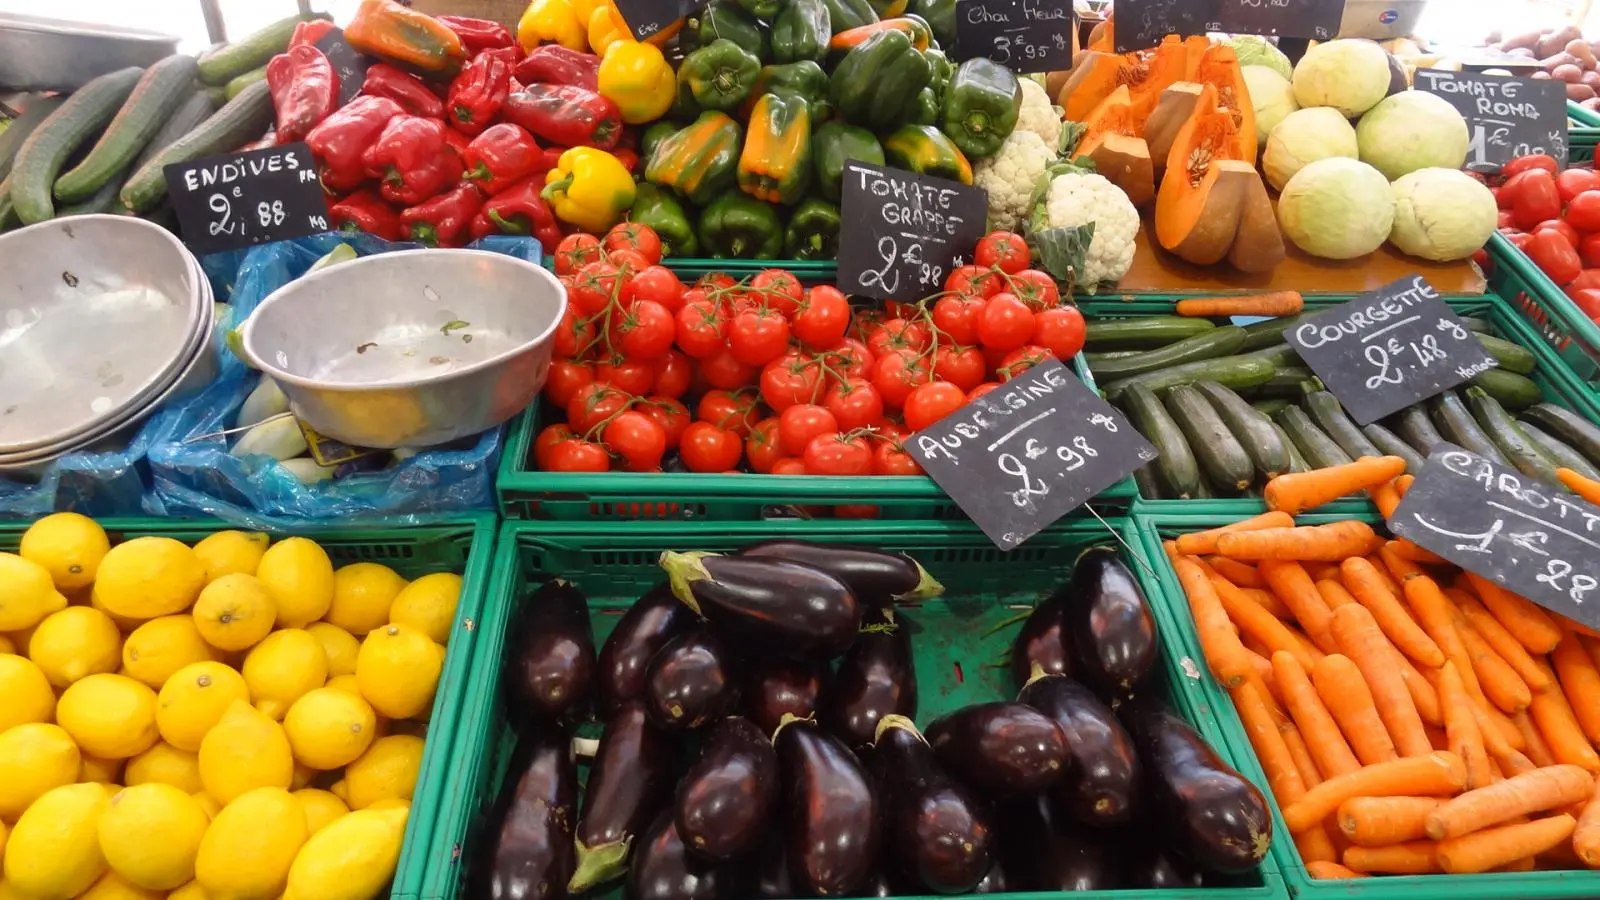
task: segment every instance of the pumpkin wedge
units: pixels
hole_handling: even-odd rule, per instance
[[[1243,159],[1254,162],[1257,152],[1257,143],[1254,108],[1235,50],[1225,45],[1220,44],[1206,48],[1189,80],[1213,86],[1217,92],[1217,104],[1231,115],[1240,137]]]
[[[1166,88],[1162,93],[1157,105],[1145,122],[1142,133],[1154,164],[1154,176],[1159,179],[1164,172],[1168,155],[1179,132],[1198,109],[1215,107],[1214,87],[1210,101],[1205,99],[1206,86],[1193,81],[1180,81]]]
[[[1182,79],[1187,67],[1187,51],[1182,40],[1175,35],[1168,35],[1155,50],[1121,55],[1090,51],[1074,62],[1073,70],[1058,93],[1057,104],[1062,106],[1067,120],[1081,122],[1120,85],[1129,87],[1135,122],[1142,122],[1155,107],[1162,91],[1168,86]]]
[[[1099,52],[1114,53],[1114,15],[1110,11],[1102,21],[1093,26],[1088,36],[1088,45],[1085,49]]]
[[[1158,192],[1155,219],[1157,238],[1162,247],[1189,262],[1207,266],[1223,259],[1233,247],[1246,201],[1251,193],[1251,180],[1260,181],[1253,164],[1239,159],[1241,147],[1231,114],[1215,105],[1215,90],[1208,85],[1203,91],[1200,106],[1179,131],[1168,154],[1166,169]]]
[[[1087,157],[1095,162],[1096,171],[1118,186],[1137,208],[1155,199],[1155,184],[1151,155],[1145,141],[1139,134],[1139,124],[1134,120],[1131,93],[1127,85],[1120,85],[1092,111],[1083,123],[1085,129],[1072,156],[1074,160]]]
[[[1286,258],[1284,240],[1267,189],[1258,171],[1252,170],[1253,178],[1245,193],[1239,219],[1238,230],[1228,256],[1229,262],[1241,271],[1252,274],[1269,272]]]

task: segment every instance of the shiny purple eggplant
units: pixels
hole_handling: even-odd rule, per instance
[[[862,616],[861,604],[843,583],[823,571],[777,559],[728,556],[697,552],[666,552],[661,557],[661,566],[668,572],[675,596],[749,654],[769,653],[791,657],[834,658],[844,653],[856,639]]]
[[[1112,547],[1095,547],[1082,554],[1075,565],[1071,583],[1072,600],[1068,603],[1065,627],[1072,638],[1075,657],[1073,670],[1078,678],[1110,702],[1133,696],[1159,661],[1159,642],[1154,618],[1134,576]]]
[[[651,722],[643,704],[636,701],[626,704],[606,722],[585,787],[582,811],[575,833],[577,864],[567,889],[576,894],[625,874],[630,844],[661,810],[668,807],[677,773],[677,746],[671,735]]]
[[[741,700],[742,712],[769,736],[775,732],[786,715],[798,718],[814,718],[829,675],[829,668],[825,661],[797,659],[769,656],[748,663]]]
[[[1117,853],[1120,845],[1105,834],[1057,819],[1051,812],[1047,798],[1039,796],[1021,799],[1009,807],[1002,829],[1006,845],[1008,887],[1013,891],[1038,891],[1042,892],[1111,890],[1122,886]]]
[[[1070,762],[1065,773],[1049,790],[1056,809],[1075,822],[1095,827],[1107,827],[1128,822],[1135,812],[1141,774],[1140,762],[1132,740],[1112,711],[1091,690],[1063,675],[1047,675],[1038,670],[1036,677],[1025,685],[1017,700],[1039,711],[1056,723],[1066,739]]]
[[[662,582],[637,600],[620,618],[599,651],[596,684],[597,705],[601,718],[609,718],[624,702],[644,698],[647,669],[657,652],[673,638],[690,628],[696,621],[694,613],[677,600],[668,584]]]
[[[663,810],[641,837],[629,863],[624,897],[628,900],[740,900],[739,871],[730,867],[706,861],[691,854],[676,830],[671,810]]]
[[[1024,622],[1012,644],[1010,667],[1014,682],[1019,689],[1030,679],[1035,666],[1050,674],[1071,675],[1070,639],[1064,631],[1069,593],[1063,588],[1056,591],[1035,606]]]
[[[898,602],[914,602],[939,596],[945,588],[917,562],[904,554],[890,553],[853,545],[815,542],[780,538],[760,542],[747,547],[737,554],[742,557],[779,559],[824,571],[847,586],[860,602],[876,605],[887,605]]]
[[[562,720],[587,711],[595,678],[596,658],[586,598],[575,585],[560,579],[548,582],[527,598],[508,642],[506,676],[514,716],[527,720]]]
[[[867,612],[862,631],[856,642],[844,655],[819,704],[819,718],[824,727],[854,748],[864,747],[874,740],[880,720],[887,714],[913,718],[917,710],[917,687],[909,631],[899,613],[888,607],[873,607]]]
[[[711,728],[698,760],[679,785],[675,803],[676,831],[693,854],[715,863],[730,860],[758,848],[777,806],[779,782],[777,755],[767,733],[748,719],[736,716],[723,719]]]
[[[737,707],[739,693],[734,653],[728,642],[707,625],[701,624],[675,637],[661,649],[651,663],[646,678],[646,707],[656,725],[669,729],[695,728],[733,712]]]
[[[987,804],[942,769],[929,745],[909,719],[892,714],[881,719],[870,756],[872,771],[883,791],[885,841],[890,859],[901,874],[922,888],[942,894],[965,893],[973,889],[990,870],[993,833]]]
[[[969,706],[933,721],[925,734],[945,770],[988,795],[999,797],[1042,792],[1066,772],[1069,761],[1065,737],[1054,721],[1030,707],[1018,703],[992,702]]]
[[[570,732],[557,724],[547,724],[534,729],[522,738],[513,756],[512,789],[495,837],[489,868],[489,897],[493,900],[561,900],[568,896],[566,886],[575,865],[573,825],[576,817],[579,790],[577,766],[572,752]]]
[[[874,782],[849,747],[811,722],[797,720],[782,725],[774,740],[786,789],[783,818],[790,878],[801,895],[820,897],[854,897],[866,885],[878,867],[880,845],[880,804]]]

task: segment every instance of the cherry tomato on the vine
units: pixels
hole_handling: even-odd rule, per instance
[[[834,433],[816,435],[806,446],[801,456],[808,474],[819,475],[853,476],[870,474],[872,469],[872,451],[865,437]]]
[[[1080,310],[1073,306],[1061,306],[1036,314],[1035,327],[1031,342],[1048,350],[1063,362],[1068,361],[1083,348],[1086,338],[1086,323]]]
[[[992,231],[979,240],[975,249],[974,260],[977,265],[984,268],[997,267],[1008,274],[1015,274],[1028,267],[1031,261],[1031,252],[1026,242],[1020,235],[1006,231]]]
[[[805,464],[801,459],[794,457],[783,457],[774,462],[771,467],[770,474],[777,475],[808,475]]]
[[[625,277],[613,263],[608,261],[598,261],[585,264],[576,273],[574,287],[569,294],[571,300],[583,314],[591,316],[601,312],[614,300],[621,306],[627,306],[633,297],[631,279]]]
[[[564,237],[558,244],[553,254],[555,270],[558,275],[568,275],[574,273],[585,264],[602,260],[601,245],[599,239],[592,235],[584,233],[576,233]]]
[[[653,362],[654,380],[651,390],[653,394],[674,398],[681,398],[690,388],[694,372],[688,357],[678,350],[669,350],[666,354]]]
[[[975,347],[964,347],[949,345],[941,345],[934,354],[932,373],[934,378],[949,382],[966,391],[976,386],[985,379],[987,367],[982,351]]]
[[[997,369],[997,373],[1002,379],[1007,381],[1052,358],[1052,354],[1048,349],[1033,345],[1027,345],[1009,353]]]
[[[970,402],[979,398],[991,391],[1002,386],[1001,383],[992,381],[981,384],[967,393],[967,401]]]
[[[978,343],[977,323],[987,303],[980,297],[952,295],[943,297],[936,301],[931,312],[932,324],[956,343],[964,345],[973,345]]]
[[[750,392],[732,392],[720,389],[707,392],[700,400],[696,412],[697,419],[733,431],[742,437],[748,434],[758,418],[756,397]]]
[[[794,404],[815,402],[822,381],[822,370],[816,359],[791,351],[764,366],[760,379],[760,396],[774,411],[781,412]]]
[[[694,287],[709,292],[734,287],[738,281],[726,273],[717,272],[702,275],[695,283]]]
[[[869,376],[876,358],[862,341],[847,337],[839,346],[824,355],[825,362],[833,371],[846,378],[865,377]]]
[[[829,387],[823,401],[828,410],[834,415],[839,428],[849,431],[874,425],[882,419],[884,414],[883,400],[876,387],[866,379],[855,377]]]
[[[685,289],[682,283],[670,269],[660,265],[651,265],[632,277],[635,298],[642,300],[649,299],[659,303],[670,311],[675,312],[683,305]]]
[[[753,309],[738,313],[728,324],[728,346],[735,359],[746,365],[760,367],[782,355],[788,347],[790,332],[789,323],[783,316],[772,310]]]
[[[609,449],[623,459],[625,467],[630,471],[649,471],[659,468],[666,449],[666,433],[653,419],[639,411],[629,410],[616,415],[603,429],[603,441]]]
[[[603,360],[596,365],[595,372],[596,380],[609,384],[633,396],[641,396],[651,392],[654,385],[656,373],[652,361],[622,358],[611,360]]]
[[[613,348],[627,358],[637,360],[653,360],[664,356],[672,347],[675,337],[675,324],[673,315],[661,304],[652,300],[636,300],[625,309],[612,312],[610,319],[609,335]]]
[[[791,406],[779,415],[778,436],[784,451],[792,455],[800,455],[815,436],[836,433],[840,427],[836,418],[826,407],[808,403]]]
[[[725,348],[714,354],[700,361],[700,374],[706,383],[712,387],[727,390],[731,390],[754,386],[759,373],[759,367],[745,364],[735,357],[729,349]]]
[[[574,305],[568,304],[554,334],[553,352],[556,357],[572,357],[589,348],[595,335],[596,330],[593,322],[583,316]]]
[[[561,441],[553,445],[548,452],[546,468],[550,471],[561,472],[605,472],[611,470],[611,458],[605,447],[594,442],[574,438]]]
[[[577,388],[566,407],[568,424],[581,436],[586,434],[604,421],[622,411],[631,399],[630,395],[607,383],[595,382]]]
[[[644,399],[637,409],[661,427],[665,436],[667,449],[673,449],[679,446],[681,437],[692,421],[689,411],[684,405],[676,399],[666,396],[652,395]]]
[[[885,407],[895,410],[901,409],[912,391],[919,386],[928,382],[930,377],[927,361],[910,350],[900,350],[877,359],[871,381],[882,396]]]
[[[613,265],[630,280],[653,265],[652,261],[648,259],[645,255],[633,250],[618,250],[608,253],[608,261]]]
[[[743,452],[743,442],[739,434],[701,420],[689,425],[683,434],[679,447],[679,454],[685,465],[691,472],[706,473],[722,472],[737,467]]]
[[[548,469],[550,453],[553,447],[562,441],[574,438],[576,435],[566,423],[557,423],[544,427],[536,437],[532,449],[534,460],[539,469]]]
[[[947,381],[931,381],[912,390],[904,403],[904,415],[906,426],[914,432],[923,430],[964,405],[966,401],[966,392],[961,388]]]
[[[675,314],[675,332],[677,345],[688,356],[699,359],[707,358],[723,351],[726,347],[727,318],[714,303],[702,300],[686,303]]]
[[[612,254],[622,251],[631,251],[639,253],[652,265],[659,263],[662,257],[662,248],[660,239],[656,232],[649,226],[633,222],[623,222],[611,228],[604,237],[601,243],[602,248]]]
[[[551,363],[543,391],[544,395],[552,404],[565,409],[579,389],[595,381],[594,367],[588,363],[558,359]]]
[[[866,343],[873,354],[880,357],[897,350],[924,351],[929,345],[931,338],[928,328],[923,322],[898,318],[885,320],[867,332]]]
[[[1026,269],[1013,275],[1007,289],[1034,310],[1045,310],[1053,308],[1060,304],[1059,290],[1054,279],[1047,273],[1033,269]]]
[[[882,476],[915,476],[924,474],[924,470],[914,457],[907,453],[899,439],[887,439],[876,442],[873,452],[872,474]]]
[[[986,267],[970,264],[955,268],[947,278],[944,286],[946,291],[957,294],[985,299],[1000,291],[1004,285],[998,273]]]
[[[750,282],[750,293],[760,299],[763,304],[786,317],[792,317],[796,311],[804,296],[804,289],[796,276],[785,269],[771,268],[758,273]]]
[[[988,349],[1010,351],[1022,346],[1032,339],[1035,327],[1035,313],[1016,296],[1007,291],[990,298],[978,321],[978,335],[983,346]]]
[[[745,455],[753,471],[762,474],[770,473],[774,464],[785,456],[779,434],[779,419],[773,416],[761,420],[753,427],[745,440]]]
[[[812,350],[827,350],[836,347],[843,341],[850,323],[851,313],[847,297],[832,285],[815,285],[807,291],[792,319],[792,334]]]

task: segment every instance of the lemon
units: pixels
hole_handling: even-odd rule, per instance
[[[409,810],[412,804],[409,800],[398,798],[386,798],[375,802],[366,807],[367,810]]]
[[[308,787],[321,773],[317,770],[296,762],[294,766],[290,787],[290,791],[297,791]]]
[[[97,826],[100,847],[111,870],[137,887],[159,891],[171,890],[193,879],[195,858],[202,838],[209,825],[209,819],[199,804],[186,792],[168,784],[150,783],[128,787],[112,797]]]
[[[194,545],[194,552],[206,569],[208,583],[230,574],[245,574],[254,575],[269,542],[268,535],[261,533],[247,533],[234,530],[227,530],[212,534]]]
[[[190,794],[204,790],[199,774],[197,753],[179,749],[164,741],[159,741],[149,749],[127,761],[124,780],[129,787],[149,783],[158,783],[172,786]]]
[[[106,870],[106,862],[99,846],[97,834],[98,823],[110,800],[105,789],[99,784],[77,784],[54,788],[38,798],[17,821],[8,840],[5,861],[5,877],[12,890],[23,896],[43,900],[70,900],[88,889]]]
[[[119,782],[123,773],[125,761],[120,759],[107,759],[82,753],[80,770],[77,779],[81,783],[98,783],[108,785],[113,785]]]
[[[0,734],[14,726],[32,722],[48,722],[53,719],[56,701],[47,678],[35,663],[21,656],[9,653],[0,653]]]
[[[0,818],[14,820],[38,798],[54,788],[74,783],[78,778],[81,763],[80,752],[65,730],[54,724],[28,723],[16,726],[0,734]]]
[[[198,751],[205,735],[217,724],[234,701],[249,701],[249,690],[242,676],[235,670],[219,662],[201,662],[184,667],[168,679],[158,695],[157,724],[162,738],[177,749],[193,752]]]
[[[397,596],[406,586],[406,581],[389,567],[377,563],[361,562],[342,567],[335,572],[333,601],[324,618],[329,623],[337,626],[358,637],[388,623],[392,604]]]
[[[198,757],[202,782],[209,794],[225,805],[246,792],[262,787],[288,788],[292,781],[294,765],[288,740],[279,724],[244,702],[235,701],[220,720],[206,735],[200,746]]]
[[[292,704],[307,692],[325,684],[328,671],[328,657],[319,640],[308,631],[297,628],[286,628],[270,634],[248,653],[241,670],[256,706],[273,719],[281,721]]]
[[[0,654],[16,654],[17,648],[10,638],[10,637],[4,634],[0,634]]]
[[[108,759],[125,759],[145,751],[159,739],[156,718],[157,696],[149,687],[126,676],[111,674],[95,674],[75,683],[62,694],[58,704],[57,719],[84,752]]]
[[[375,738],[376,716],[370,705],[360,696],[327,687],[311,690],[294,703],[284,721],[284,727],[296,760],[315,770],[332,770],[348,764],[365,752]]]
[[[99,565],[110,549],[109,539],[101,526],[92,519],[77,513],[63,512],[45,516],[31,525],[24,534],[20,542],[19,555],[47,569],[57,590],[68,592],[94,583]]]
[[[128,675],[159,691],[171,676],[188,665],[213,659],[214,651],[202,636],[193,618],[188,615],[172,615],[151,620],[143,624],[128,636],[122,647],[122,664]]]
[[[203,887],[196,881],[192,881],[167,895],[169,900],[210,900]]]
[[[212,646],[225,651],[247,650],[266,637],[276,622],[276,610],[271,596],[253,575],[238,573],[223,576],[203,589],[192,610],[193,617],[202,637]]]
[[[90,675],[115,672],[119,666],[122,637],[115,624],[107,615],[90,607],[70,606],[49,616],[38,625],[28,643],[28,655],[40,668],[55,688],[64,688]]]
[[[401,624],[390,624],[369,634],[362,643],[357,662],[356,675],[362,694],[377,712],[388,718],[409,718],[423,713],[431,707],[443,665],[444,649],[417,629]]]
[[[234,900],[273,900],[284,890],[290,867],[307,837],[307,824],[302,806],[290,793],[280,788],[264,787],[246,792],[224,807],[211,824],[200,843],[195,865],[196,879],[209,896]]]
[[[331,561],[323,549],[309,539],[294,537],[278,542],[266,551],[257,570],[257,576],[273,601],[280,627],[302,628],[320,619],[328,612],[333,599],[334,579]]]
[[[330,677],[325,687],[354,693],[360,696],[359,679],[352,673]]]
[[[346,768],[344,781],[346,794],[344,798],[351,809],[363,809],[380,800],[391,798],[411,800],[420,771],[424,742],[420,737],[396,735],[377,739],[366,753]]]
[[[0,552],[0,631],[13,632],[31,628],[48,615],[66,607],[68,601],[55,587],[49,570],[35,562],[14,554]]]
[[[216,816],[220,813],[222,806],[217,800],[206,793],[202,791],[191,795],[201,807],[206,814],[208,818],[214,820]]]
[[[330,792],[311,788],[305,788],[292,793],[302,805],[307,820],[308,834],[315,834],[332,822],[349,812],[348,807],[336,796]]]
[[[300,850],[290,871],[284,900],[371,900],[378,897],[395,872],[404,835],[407,813],[399,810],[366,810],[345,815],[310,838]]]
[[[172,538],[149,536],[128,541],[113,548],[102,561],[95,582],[95,593],[109,612],[131,619],[147,620],[184,611],[191,606],[206,583],[206,569],[191,548]]]
[[[441,646],[447,643],[455,619],[462,583],[461,576],[449,573],[436,573],[423,576],[410,584],[396,597],[390,611],[390,622],[415,627]]]
[[[328,671],[330,677],[353,674],[360,646],[360,641],[350,633],[334,625],[324,622],[309,625],[306,630],[319,640],[328,659]]]
[[[135,630],[144,620],[132,618],[115,614],[103,603],[96,589],[91,588],[86,601],[81,602],[79,597],[68,598],[71,605],[80,606],[88,606],[108,616],[122,634],[128,634]]]
[[[166,892],[142,888],[127,881],[113,872],[107,872],[87,891],[79,896],[78,900],[164,900],[167,896]]]

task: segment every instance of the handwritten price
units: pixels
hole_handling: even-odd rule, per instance
[[[1417,365],[1425,367],[1435,362],[1447,359],[1447,355],[1439,345],[1437,337],[1431,334],[1425,336],[1419,341],[1412,341],[1402,344],[1397,338],[1390,338],[1386,345],[1370,344],[1365,347],[1364,354],[1368,362],[1380,370],[1366,380],[1366,387],[1373,391],[1385,383],[1398,384],[1403,381],[1403,374],[1393,370],[1392,360],[1403,357],[1408,350],[1416,361]]]
[[[1025,463],[1014,454],[1005,451],[996,458],[998,468],[1004,473],[1021,479],[1021,487],[1009,493],[1014,505],[1020,508],[1030,507],[1032,497],[1048,495],[1051,489],[1048,483],[1031,475]],[[1053,452],[1059,461],[1065,464],[1061,472],[1070,472],[1082,467],[1089,458],[1097,457],[1098,453],[1083,435],[1077,435],[1072,440],[1072,447],[1057,447]],[[1028,461],[1034,461],[1051,454],[1050,450],[1036,439],[1028,438],[1021,453]]]
[[[936,286],[941,283],[945,274],[941,266],[927,262],[922,257],[922,243],[913,241],[901,252],[894,238],[889,235],[879,239],[877,250],[883,265],[881,269],[867,271],[861,274],[859,281],[862,288],[878,287],[888,294],[895,294],[899,287],[900,272],[896,264],[903,264],[909,267],[924,290],[929,285]]]

